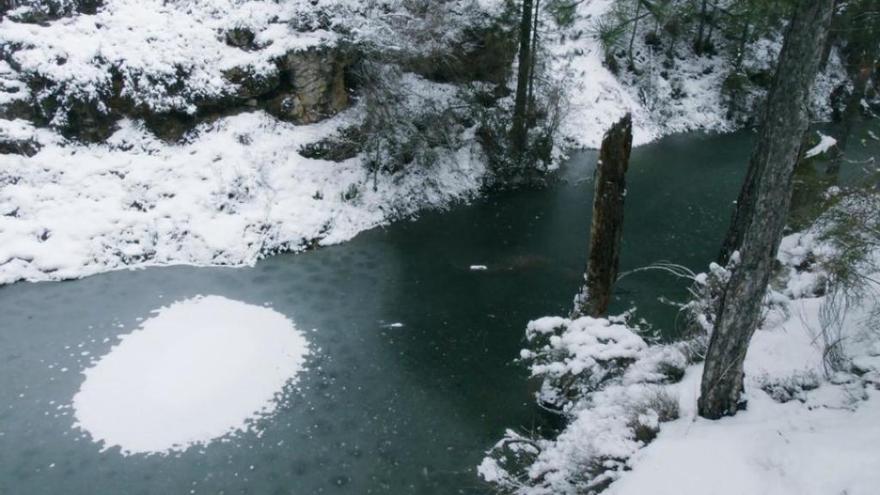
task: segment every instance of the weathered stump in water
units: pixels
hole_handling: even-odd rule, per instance
[[[625,178],[628,166],[632,145],[632,128],[631,115],[627,114],[605,134],[600,150],[595,176],[595,190],[592,216],[589,257],[584,286],[575,299],[573,317],[585,316],[600,317],[606,315],[610,304],[613,287],[618,274],[620,249],[622,237],[626,188]]]

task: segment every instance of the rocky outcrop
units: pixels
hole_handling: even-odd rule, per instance
[[[194,111],[170,110],[157,111],[132,99],[139,89],[125,86],[130,83],[114,68],[109,78],[113,82],[99,94],[80,95],[67,91],[56,83],[38,75],[19,73],[12,68],[12,63],[0,62],[0,119],[24,119],[39,125],[53,127],[67,138],[89,142],[101,142],[113,133],[119,120],[126,117],[140,119],[161,139],[175,141],[200,123],[222,116],[249,110],[262,109],[280,119],[299,124],[310,124],[334,115],[349,106],[349,89],[346,83],[348,70],[355,58],[350,50],[332,46],[321,46],[287,53],[274,61],[273,69],[257,71],[251,66],[236,67],[224,71],[223,75],[229,84],[229,93],[213,98],[192,97],[189,102]],[[184,94],[186,87],[186,75],[182,73],[178,80],[167,83],[169,90]]]
[[[236,87],[233,96],[237,99],[246,102],[252,99],[259,98],[265,95],[271,94],[277,91],[281,85],[281,74],[277,69],[267,73],[260,73],[256,72],[250,67],[235,67],[224,72],[224,77]]]
[[[312,123],[337,113],[349,105],[349,97],[346,85],[346,70],[351,64],[353,58],[340,48],[312,49],[302,52],[289,53],[279,60],[278,65],[283,83],[278,92],[266,102],[266,110],[278,118],[298,123]]]

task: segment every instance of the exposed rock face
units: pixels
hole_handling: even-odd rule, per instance
[[[55,128],[68,138],[91,142],[104,141],[115,131],[117,120],[126,117],[143,119],[147,127],[163,140],[177,140],[199,123],[224,115],[255,109],[264,109],[278,118],[299,124],[313,123],[334,115],[349,106],[349,92],[346,82],[346,74],[353,61],[350,51],[331,46],[323,46],[288,53],[276,60],[274,70],[256,72],[251,66],[235,67],[224,72],[224,76],[230,84],[230,94],[212,99],[194,99],[191,103],[195,111],[157,111],[134,102],[130,94],[138,90],[126,87],[127,82],[118,74],[111,74],[112,84],[101,95],[82,97],[68,93],[45,78],[16,72],[10,64],[0,61],[0,119],[21,119]],[[172,82],[171,87],[185,87],[185,75],[181,74],[179,82]]]
[[[119,116],[106,110],[106,106],[102,101],[90,99],[73,100],[65,109],[64,122],[60,130],[65,137],[91,142],[99,142],[108,138],[116,129],[116,122]]]
[[[278,94],[267,101],[266,110],[278,118],[298,123],[312,123],[337,113],[348,106],[349,100],[345,76],[346,70],[351,63],[351,57],[338,48],[319,48],[301,52],[289,53],[278,62],[283,82]]]

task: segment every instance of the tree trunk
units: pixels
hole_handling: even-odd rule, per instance
[[[734,414],[739,407],[743,386],[743,364],[750,339],[758,325],[773,264],[783,232],[791,199],[792,177],[803,135],[809,125],[808,104],[813,82],[817,74],[821,53],[829,30],[833,0],[801,0],[788,27],[773,84],[768,94],[760,130],[724,249],[728,254],[738,250],[739,258],[723,295],[707,353],[698,406],[700,416],[713,419]]]
[[[532,32],[530,65],[529,70],[528,93],[527,102],[528,100],[528,115],[531,116],[535,114],[534,85],[538,43],[538,30],[540,7],[540,0],[535,0],[534,15]]]
[[[745,233],[756,216],[754,212],[758,199],[756,195],[758,187],[759,173],[765,165],[758,165],[757,162],[773,163],[783,158],[795,160],[789,150],[796,150],[802,136],[791,136],[792,143],[785,143],[777,137],[795,127],[796,119],[788,117],[802,117],[806,122],[809,96],[819,65],[806,58],[815,56],[815,61],[820,59],[812,50],[815,46],[815,40],[819,38],[824,43],[828,35],[828,22],[824,21],[822,25],[811,25],[804,29],[819,29],[810,41],[810,35],[800,33],[794,37],[795,22],[803,22],[805,3],[815,9],[830,10],[829,1],[803,0],[789,25],[783,49],[798,42],[798,46],[780,54],[773,85],[767,96],[765,107],[760,120],[762,126],[744,183],[737,200],[735,209],[717,261],[723,266],[727,264],[730,254],[742,245]]]
[[[638,29],[639,22],[640,18],[640,14],[641,4],[640,0],[636,0],[636,9],[634,18],[632,31],[628,46],[628,56],[629,70],[635,70],[633,50],[634,42]]]
[[[715,18],[718,6],[717,0],[714,0],[711,6],[711,10],[707,12],[708,20],[707,18],[708,30],[705,35],[704,42],[704,49],[711,46],[711,42],[715,25]]]
[[[745,19],[738,43],[737,53],[734,66],[737,73],[741,71],[748,39],[750,27],[751,27],[748,18]]]
[[[696,54],[703,54],[703,42],[705,26],[707,19],[708,14],[707,10],[708,4],[708,0],[702,0],[701,7],[699,15],[700,21],[696,38],[694,42],[694,49]]]
[[[624,215],[624,202],[626,190],[625,176],[628,166],[632,144],[632,132],[631,115],[627,114],[606,133],[601,146],[595,176],[595,186],[590,237],[590,251],[585,283],[580,293],[575,297],[575,307],[571,316],[577,317],[584,316],[600,317],[606,315],[611,301],[612,290],[618,274],[620,250]]]
[[[819,71],[824,72],[828,64],[835,39],[834,33],[830,32],[826,39],[823,49],[820,61]],[[834,5],[833,7],[836,12],[837,7],[840,0],[834,0]],[[835,24],[833,31],[837,31],[837,27]],[[834,23],[834,20],[831,21]]]
[[[853,86],[853,90],[846,102],[846,107],[843,112],[843,121],[840,136],[837,140],[837,148],[841,155],[846,152],[850,137],[861,112],[862,108],[862,100],[865,96],[865,92],[868,88],[868,84],[874,71],[874,66],[878,63],[872,50],[865,49],[859,54],[852,70]]]
[[[511,134],[511,143],[514,151],[518,154],[525,149],[527,137],[526,119],[527,101],[527,94],[530,64],[530,48],[533,4],[532,0],[522,0],[522,11],[519,36],[520,40],[520,46],[518,58],[518,72],[514,111]]]

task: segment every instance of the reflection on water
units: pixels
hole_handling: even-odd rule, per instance
[[[426,212],[419,220],[369,232],[346,244],[299,255],[278,255],[247,269],[172,267],[110,273],[73,282],[12,285],[0,291],[0,493],[295,493],[486,493],[474,472],[483,454],[508,426],[532,429],[548,423],[533,404],[525,370],[514,363],[528,319],[567,312],[585,264],[595,152],[578,153],[561,174],[566,181],[544,190],[509,193],[446,212]],[[291,399],[262,425],[263,435],[249,433],[170,456],[121,456],[117,449],[104,451],[73,429],[69,404],[91,359],[107,352],[118,334],[130,332],[155,307],[199,294],[215,294],[255,305],[268,304],[306,331],[315,351]],[[700,269],[714,258],[743,172],[751,137],[747,133],[722,136],[678,136],[635,150],[631,167],[621,270],[626,270],[663,259]],[[683,296],[685,283],[658,273],[644,273],[621,281],[614,310],[624,310],[634,302],[655,325],[670,329],[676,311],[657,302],[658,295]],[[486,265],[486,270],[472,271],[470,265]]]

